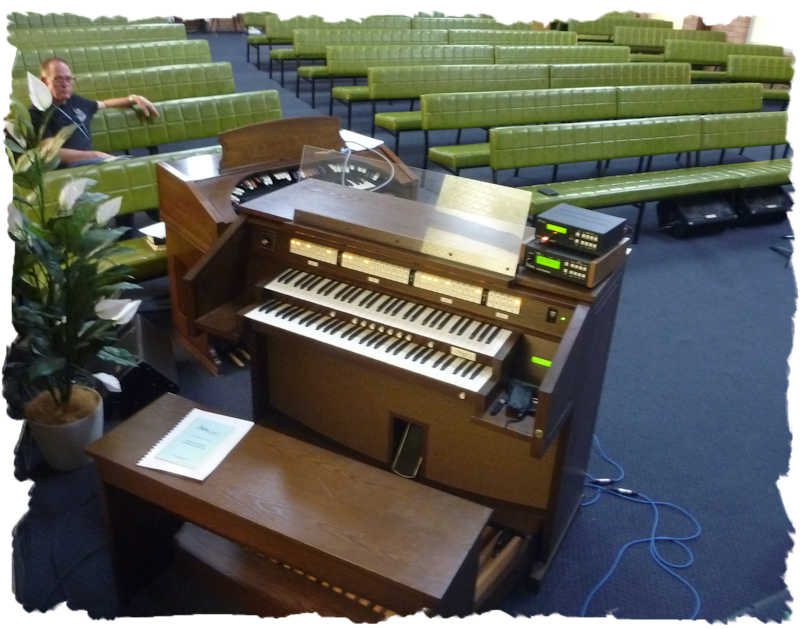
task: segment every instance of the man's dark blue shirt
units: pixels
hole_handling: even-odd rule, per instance
[[[63,144],[63,148],[79,150],[93,150],[90,128],[91,120],[98,109],[98,102],[73,94],[70,98],[60,105],[54,105],[52,114],[42,137],[52,137],[62,128],[69,125],[75,125],[75,129],[69,139]],[[30,112],[32,123],[36,128],[41,122],[44,113],[34,107],[30,107]]]

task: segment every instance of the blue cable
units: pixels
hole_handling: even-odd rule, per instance
[[[658,566],[689,589],[694,599],[694,608],[690,619],[696,619],[701,607],[701,599],[698,592],[687,579],[675,572],[675,569],[689,568],[694,562],[694,554],[686,543],[699,537],[702,531],[702,527],[694,516],[685,509],[675,504],[663,501],[656,501],[643,494],[628,489],[608,487],[611,483],[620,481],[625,475],[621,467],[607,456],[600,446],[599,441],[595,435],[595,444],[601,456],[620,471],[619,479],[593,479],[587,475],[590,480],[585,485],[597,491],[593,499],[581,504],[587,506],[595,503],[603,493],[610,494],[623,499],[641,504],[649,504],[653,510],[653,523],[648,537],[630,541],[622,546],[608,571],[592,589],[581,607],[580,616],[585,616],[589,605],[594,596],[615,572],[625,552],[634,545],[644,543],[648,544],[650,554]],[[659,506],[671,508],[679,512],[695,525],[695,532],[684,537],[656,535],[659,522]],[[686,553],[686,560],[682,562],[673,562],[666,559],[658,549],[657,542],[667,542],[677,546]]]
[[[601,458],[617,469],[618,475],[613,478],[606,478],[598,479],[594,478],[588,474],[584,473],[589,482],[586,486],[594,486],[599,485],[606,486],[623,480],[625,475],[624,470],[620,464],[613,460],[606,454],[601,445],[598,437],[594,434],[593,439],[593,444]],[[601,492],[597,491],[593,497],[586,502],[580,504],[582,506],[588,506],[593,504],[599,500]]]

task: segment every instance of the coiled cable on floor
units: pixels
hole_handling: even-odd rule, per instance
[[[622,467],[606,455],[595,435],[595,447],[602,458],[619,470],[618,479],[595,479],[587,475],[586,487],[595,491],[595,495],[581,506],[589,506],[597,502],[601,495],[606,494],[632,502],[650,505],[653,513],[653,519],[649,536],[629,541],[620,548],[608,571],[589,592],[580,610],[580,616],[585,616],[592,599],[614,573],[626,551],[637,544],[647,544],[651,556],[657,565],[687,588],[693,596],[694,604],[690,619],[696,619],[701,607],[701,598],[695,587],[684,577],[675,571],[687,568],[694,564],[695,557],[693,552],[686,542],[699,538],[702,532],[702,527],[696,518],[686,509],[670,502],[654,500],[642,493],[620,487],[610,486],[624,478],[624,471]],[[660,518],[659,507],[675,510],[692,523],[695,529],[693,533],[684,536],[666,535],[657,535]],[[667,560],[659,549],[659,544],[667,543],[677,546],[685,553],[685,560],[681,562]]]

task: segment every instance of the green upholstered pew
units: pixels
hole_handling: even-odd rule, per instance
[[[39,48],[57,46],[69,47],[111,45],[153,41],[186,40],[186,32],[183,24],[127,24],[125,25],[91,26],[73,26],[54,28],[37,28],[16,30],[9,34],[8,41],[17,48]]]
[[[481,44],[519,46],[560,45],[577,45],[577,34],[565,31],[508,30],[504,29],[450,29],[448,33],[448,43],[455,44]]]
[[[414,16],[411,21],[411,28],[416,29],[499,29],[507,28],[506,26],[497,22],[493,18],[485,17],[440,17]]]
[[[467,65],[494,64],[494,47],[487,45],[427,45],[405,46],[388,45],[382,46],[368,46],[328,46],[326,55],[328,71],[332,77],[355,77],[366,76],[369,67],[444,65]],[[333,101],[337,100],[346,104],[348,109],[348,128],[351,124],[352,116],[352,104],[369,100],[369,86],[334,86],[331,91],[331,97],[328,113],[332,113]]]
[[[481,64],[477,65],[457,65],[374,67],[368,69],[368,99],[372,105],[373,135],[378,122],[385,128],[394,127],[396,141],[395,151],[399,150],[399,133],[404,130],[420,127],[421,111],[398,112],[387,112],[386,117],[376,113],[376,102],[385,100],[419,99],[423,94],[450,92],[542,89],[547,87],[549,68],[545,65],[508,64],[498,65]]]
[[[436,163],[458,174],[461,168],[489,166],[489,143],[429,147],[429,131],[440,129],[489,128],[501,126],[594,120],[731,112],[745,112],[760,111],[762,107],[761,85],[754,83],[739,84],[627,86],[452,94],[426,94],[421,97],[421,126],[425,133],[426,156]]]
[[[687,62],[693,65],[710,66],[726,66],[728,55],[783,56],[784,52],[781,46],[736,43],[720,41],[693,41],[678,39],[667,39],[665,43],[664,57],[665,61],[676,62]]]
[[[564,45],[508,46],[498,44],[495,48],[495,63],[524,63],[528,64],[535,63],[549,64],[624,63],[630,61],[630,49],[624,46],[610,46],[588,45],[584,46]]]
[[[616,17],[601,18],[596,20],[584,21],[572,19],[568,19],[568,31],[575,32],[579,39],[591,41],[611,41],[616,26],[628,26],[640,28],[662,28],[673,29],[673,22],[664,20],[620,16]]]
[[[263,90],[156,102],[159,117],[144,118],[132,109],[107,108],[99,111],[92,119],[91,132],[94,149],[105,152],[115,152],[144,147],[155,147],[166,144],[216,136],[225,131],[267,120],[279,119],[282,113],[277,90]]]
[[[550,83],[550,88],[604,86],[605,85],[627,85],[688,84],[690,80],[690,65],[686,63],[596,63],[592,64],[560,64],[551,66]]]
[[[54,56],[64,59],[70,66],[74,74],[120,70],[136,68],[183,64],[207,63],[212,61],[209,45],[206,40],[197,39],[138,43],[133,44],[75,47],[55,47],[51,46],[37,49],[25,49],[17,50],[12,71],[12,77],[24,77],[27,71],[38,76],[41,61]]]
[[[627,26],[616,26],[614,30],[613,41],[615,45],[622,45],[629,46],[632,51],[641,52],[663,53],[668,39],[679,39],[697,41],[725,41],[727,34],[723,31],[692,30],[657,28],[643,28]]]
[[[646,202],[667,197],[748,187],[789,183],[791,165],[789,159],[707,166],[697,166],[664,171],[651,171],[565,182],[556,182],[557,164],[586,160],[598,161],[603,175],[603,161],[623,157],[639,157],[640,171],[643,157],[648,156],[648,169],[653,155],[676,153],[696,154],[699,165],[701,150],[770,145],[774,146],[786,142],[787,112],[755,112],[750,113],[663,117],[593,122],[494,128],[490,132],[490,164],[495,172],[499,169],[554,164],[553,182],[523,188],[532,192],[531,212],[536,213],[562,202],[593,208],[628,203],[637,205],[638,213],[634,235],[636,242]]]
[[[232,93],[236,91],[231,64],[226,62],[168,66],[163,66],[106,72],[93,72],[76,76],[76,92],[87,98],[99,100],[127,95],[133,93],[142,94],[152,101],[157,101]],[[12,95],[27,105],[30,105],[27,86],[27,79],[12,80]]]
[[[325,59],[328,45],[396,45],[447,44],[448,31],[443,29],[437,30],[406,29],[349,28],[351,29],[296,29],[293,51],[296,59]],[[324,65],[302,65],[297,68],[296,83],[296,96],[299,97],[300,79],[310,81],[312,85],[312,106],[315,106],[316,80],[332,80],[328,67]],[[270,56],[270,72],[272,67],[273,56],[280,61],[281,85],[284,80],[283,58],[277,54],[283,49]]]

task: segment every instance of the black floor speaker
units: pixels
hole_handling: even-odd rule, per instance
[[[676,238],[719,232],[727,226],[737,223],[738,217],[733,208],[729,195],[722,193],[707,193],[659,201],[657,206],[658,222],[661,229],[667,230]]]
[[[119,345],[131,352],[140,360],[136,367],[123,367],[115,373],[121,384],[122,391],[108,395],[105,402],[109,407],[106,412],[106,418],[125,419],[130,416],[161,395],[168,392],[177,393],[179,389],[177,370],[172,349],[172,344],[170,336],[141,315],[137,315],[120,337]]]
[[[737,191],[734,197],[734,209],[738,217],[738,224],[743,225],[750,225],[780,222],[786,218],[786,212],[792,209],[792,201],[790,195],[779,186],[768,186]]]

